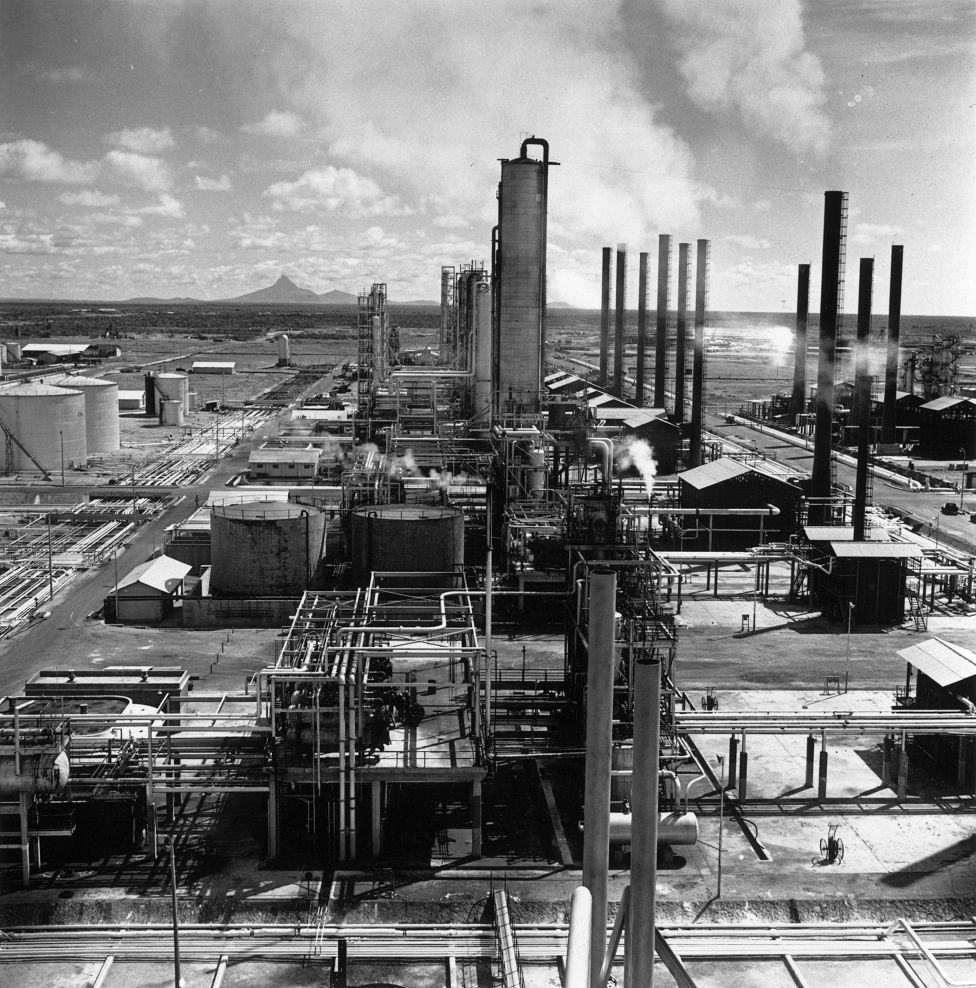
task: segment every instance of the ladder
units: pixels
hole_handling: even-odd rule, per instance
[[[495,931],[498,940],[504,988],[524,988],[518,953],[518,948],[508,909],[507,894],[506,889],[494,889],[492,895]]]

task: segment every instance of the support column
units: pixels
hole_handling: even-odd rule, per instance
[[[481,780],[472,782],[471,791],[472,837],[472,856],[479,859],[482,855],[482,787]]]
[[[748,771],[748,754],[745,748],[745,737],[743,737],[743,743],[739,761],[738,796],[740,802],[744,802],[747,797]]]
[[[733,789],[737,786],[738,770],[738,760],[739,740],[735,735],[731,735],[729,741],[728,773],[726,787],[728,789]]]
[[[883,740],[882,753],[882,760],[881,781],[883,785],[888,786],[892,779],[892,772],[894,756],[893,744],[893,740],[890,735],[886,735]]]
[[[371,852],[374,857],[381,855],[382,823],[382,783],[374,780],[371,784]]]
[[[903,733],[899,751],[897,789],[897,796],[899,800],[904,800],[907,796],[907,787],[909,763],[907,748],[907,738]]]
[[[584,810],[583,885],[590,891],[592,898],[590,977],[590,988],[598,988],[606,940],[609,857],[609,832],[614,656],[614,628],[616,593],[616,575],[610,568],[596,567],[590,573],[587,640],[588,652],[586,707],[586,748]]]
[[[267,833],[268,859],[275,860],[278,856],[278,834],[276,776],[272,774],[269,780],[269,786],[267,810]]]
[[[806,767],[804,788],[812,788],[814,776],[814,763],[815,759],[816,739],[811,735],[807,737],[806,746]]]
[[[822,803],[826,801],[827,795],[828,761],[828,753],[825,747],[820,751],[819,762],[818,795],[818,801]]]

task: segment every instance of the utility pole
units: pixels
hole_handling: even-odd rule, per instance
[[[724,822],[724,808],[726,781],[726,767],[724,755],[718,755],[717,759],[721,768],[720,803],[720,808],[718,842],[718,874],[716,898],[720,899],[722,895],[722,872],[723,850]]]
[[[61,483],[62,489],[65,485],[65,476],[64,453],[64,443],[63,430],[59,430],[61,466]]]
[[[52,541],[52,532],[51,511],[47,513],[48,556],[49,600],[53,600],[53,564]]]
[[[175,838],[172,834],[169,839],[171,895],[174,954],[174,982],[175,988],[182,988],[183,984],[181,976],[178,920],[177,911],[177,897],[175,855]]]
[[[851,638],[852,616],[855,604],[849,601],[848,606],[847,638],[846,647],[845,676],[845,693],[848,692],[849,684],[849,675],[850,653]]]
[[[961,447],[959,449],[963,456],[962,469],[962,475],[960,481],[960,493],[959,508],[961,512],[963,509],[963,503],[967,466],[967,455],[966,450]]]

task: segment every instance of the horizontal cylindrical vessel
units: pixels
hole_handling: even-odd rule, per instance
[[[464,562],[464,515],[457,509],[439,506],[388,504],[358,509],[352,515],[352,554],[353,576],[358,586],[366,585],[372,571],[421,572],[457,572]]]
[[[68,389],[81,391],[85,401],[85,424],[87,451],[88,455],[116,452],[120,449],[119,408],[119,388],[116,382],[104,379],[64,374],[45,379],[45,383]]]
[[[300,595],[315,577],[324,556],[326,540],[326,514],[317,508],[279,501],[262,500],[216,506],[212,509],[211,528],[211,589],[215,592],[248,597]]]
[[[0,389],[0,416],[6,426],[48,472],[58,470],[62,462],[65,466],[85,465],[87,461],[87,446],[85,416],[85,398],[80,390],[68,389],[45,384],[29,383]],[[14,470],[35,470],[35,466],[24,452],[14,443],[13,454]]]
[[[60,792],[66,786],[70,772],[68,754],[63,750],[56,752],[23,754],[20,758],[20,772],[17,774],[14,756],[0,758],[0,796],[9,796],[23,793],[40,794],[52,794]]]
[[[698,842],[699,828],[696,814],[690,812],[684,813],[660,813],[658,828],[658,843],[679,846],[690,846]],[[610,812],[610,843],[627,843],[631,841],[631,831],[632,815],[626,813]]]

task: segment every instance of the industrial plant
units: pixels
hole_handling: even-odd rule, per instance
[[[976,983],[976,874],[971,833],[976,817],[976,392],[959,339],[901,335],[901,292],[912,258],[892,244],[887,325],[873,332],[874,258],[847,258],[848,193],[825,192],[820,259],[798,259],[790,379],[780,393],[736,394],[710,309],[711,243],[705,236],[606,246],[591,259],[603,281],[593,333],[554,319],[547,279],[550,144],[532,135],[500,163],[496,220],[482,258],[443,258],[439,310],[419,329],[391,299],[382,271],[362,291],[331,357],[298,330],[274,329],[253,342],[165,340],[156,354],[125,338],[106,347],[7,344],[0,402],[5,461],[0,510],[0,623],[5,673],[0,689],[0,979],[41,963],[49,984],[171,983],[244,984],[565,985],[958,985]],[[845,287],[854,280],[856,326],[844,327]],[[810,279],[819,279],[819,313],[809,313]]]

